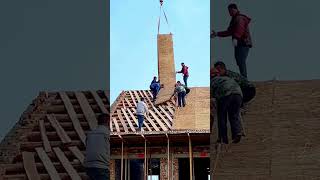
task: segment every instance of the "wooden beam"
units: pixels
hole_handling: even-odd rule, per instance
[[[43,164],[44,164],[45,168],[47,171],[51,179],[57,180],[61,180],[61,179],[58,173],[50,159],[43,149],[44,148],[38,147],[40,148],[35,148],[36,151]]]
[[[128,115],[127,114],[125,109],[123,108],[121,108],[121,110],[123,113],[130,127],[133,132],[136,132],[136,130],[131,121]]]
[[[190,135],[188,133],[189,145],[189,168],[190,166],[189,170],[190,176],[190,180],[193,180],[193,158],[191,139]]]
[[[128,91],[133,102],[136,108],[137,105],[137,102],[133,95],[131,91]]]
[[[41,136],[41,138],[43,142],[44,147],[46,152],[50,152],[52,151],[50,143],[46,134],[46,130],[44,125],[44,121],[42,119],[40,120],[39,121],[39,125]]]
[[[107,108],[105,106],[102,100],[99,95],[98,95],[96,91],[91,91],[91,93],[93,96],[99,107],[102,112],[102,113],[109,114],[109,112]]]
[[[171,122],[173,121],[172,117],[166,112],[162,106],[158,106],[160,109]]]
[[[117,120],[114,118],[112,118],[113,122],[115,125],[116,131],[119,132],[120,132],[120,130]]]
[[[69,98],[65,92],[59,92],[60,96],[64,103],[65,107],[66,108],[70,118],[71,119],[75,130],[79,136],[80,140],[85,144],[86,138],[86,136],[79,122],[79,120],[75,111],[72,104],[71,103]]]
[[[160,126],[164,131],[168,131],[167,127],[161,122],[161,121],[155,114],[152,110],[149,110],[150,113]]]
[[[23,165],[27,176],[29,178],[27,179],[34,180],[40,180],[40,177],[36,167],[36,165],[34,157],[34,153],[30,152],[22,152],[23,161]]]
[[[68,135],[64,130],[60,124],[56,119],[54,115],[47,115],[47,118],[52,126],[56,131],[58,135],[63,143],[70,143],[71,141],[70,137]]]
[[[167,119],[158,111],[156,107],[153,107],[153,108],[156,113],[165,123],[169,128],[170,130],[172,126],[171,125],[168,119]]]
[[[135,112],[135,110],[136,109],[132,108],[132,111],[129,109],[127,109],[130,115],[136,124],[138,128],[139,124],[138,126],[138,120],[136,118],[133,113],[132,113],[133,112]],[[148,124],[147,124],[145,120],[143,123],[148,130],[151,131],[152,131]]]
[[[75,94],[77,99],[79,103],[86,120],[87,120],[88,123],[91,130],[96,128],[97,126],[97,121],[96,116],[89,103],[87,100],[87,99],[84,94],[80,92],[76,92]]]
[[[117,114],[121,123],[122,124],[125,131],[126,132],[128,132],[128,128],[121,114],[121,111],[119,110],[117,110]]]
[[[139,91],[141,96],[145,98],[146,100],[147,98],[147,100],[152,107],[154,107],[154,105],[150,99],[146,94],[145,91],[141,90],[142,91]]]
[[[134,94],[138,102],[139,100],[140,102],[140,98],[136,91],[133,91]]]
[[[125,100],[129,106],[130,107],[132,107],[132,105],[128,99],[126,97]]]
[[[53,148],[53,149],[57,157],[66,171],[69,175],[72,180],[81,180],[81,178],[77,172],[73,167],[67,158],[64,154],[59,147],[57,147]]]
[[[72,146],[68,147],[68,148],[80,162],[82,164],[84,164],[84,159],[85,159],[84,155],[79,149],[77,146]]]
[[[169,112],[174,116],[175,113],[174,112],[171,108],[169,104],[168,106],[166,106]]]
[[[111,120],[109,121],[110,131],[113,132],[113,121]]]

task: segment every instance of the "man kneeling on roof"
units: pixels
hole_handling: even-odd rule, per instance
[[[150,85],[150,89],[152,93],[153,97],[153,100],[151,101],[155,102],[156,100],[157,95],[159,92],[161,87],[160,83],[160,79],[159,81],[157,81],[157,77],[155,75],[153,79],[153,80]]]
[[[136,112],[138,120],[138,129],[139,131],[143,131],[142,125],[143,125],[144,120],[144,116],[148,117],[149,119],[149,112],[148,107],[144,101],[146,100],[144,98],[140,98],[140,100],[137,104]]]
[[[179,81],[177,81],[176,85],[175,83],[175,88],[174,92],[170,98],[171,99],[176,95],[177,95],[178,101],[178,107],[185,107],[186,104],[185,97],[187,93],[187,87],[184,85]]]
[[[89,176],[90,180],[97,180],[108,179],[109,177],[109,156],[110,158],[109,149],[110,149],[109,144],[109,115],[107,114],[101,114],[98,118],[98,124],[97,128],[87,133],[86,140],[86,155],[84,163],[84,167],[86,168],[86,174]]]
[[[227,69],[225,64],[221,61],[219,61],[214,64],[214,68],[219,72],[220,76],[227,76],[231,78],[236,81],[239,85],[242,91],[243,95],[243,103],[241,107],[245,104],[247,103],[254,98],[256,94],[256,90],[254,84],[248,81],[246,77],[243,76],[238,73],[231,71]]]
[[[228,117],[231,127],[232,137],[233,143],[239,143],[243,134],[242,130],[242,126],[240,118],[240,107],[242,103],[242,92],[240,87],[237,82],[230,78],[226,76],[221,76],[218,71],[214,69],[211,73],[211,79],[210,88],[211,97],[215,98],[217,103],[217,107],[218,129],[218,143],[228,144],[227,125],[227,121]]]

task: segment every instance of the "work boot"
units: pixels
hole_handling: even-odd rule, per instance
[[[243,134],[239,134],[233,139],[232,143],[236,144],[240,142],[242,135]]]

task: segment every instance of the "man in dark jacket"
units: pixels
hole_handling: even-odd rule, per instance
[[[183,78],[185,85],[185,86],[189,86],[187,84],[188,76],[189,78],[188,66],[187,66],[183,63],[181,63],[182,69],[181,70],[176,72],[177,73],[182,73],[183,74]]]
[[[153,80],[150,85],[150,89],[152,93],[153,97],[153,102],[157,101],[156,100],[157,95],[159,92],[161,87],[160,83],[160,79],[159,81],[157,81],[157,77],[155,76],[153,79]]]
[[[227,37],[231,36],[232,38],[233,45],[235,50],[234,55],[241,75],[247,78],[247,75],[246,60],[249,53],[249,49],[253,46],[252,45],[251,37],[249,29],[249,24],[251,20],[248,16],[241,14],[239,10],[238,9],[236,4],[229,4],[228,9],[229,13],[232,18],[228,28],[226,31],[222,31],[218,32],[212,31],[211,34],[211,38],[213,38],[217,36],[220,37]]]

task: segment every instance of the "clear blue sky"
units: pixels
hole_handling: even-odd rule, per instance
[[[110,9],[111,16],[110,19],[110,47],[111,69],[110,73],[111,87],[111,101],[113,102],[122,90],[148,89],[153,76],[157,75],[157,26],[159,14],[159,0],[141,0],[137,1],[127,0],[111,0]],[[209,86],[210,48],[210,41],[209,37],[210,31],[210,0],[204,0],[198,1],[194,0],[164,0],[164,8],[169,21],[169,28],[165,21],[163,14],[161,19],[162,21],[160,29],[160,33],[167,33],[171,31],[173,34],[175,63],[177,71],[181,68],[180,63],[184,62],[189,68],[190,77],[188,82],[189,86]],[[183,80],[181,74],[177,74],[177,79]]]

